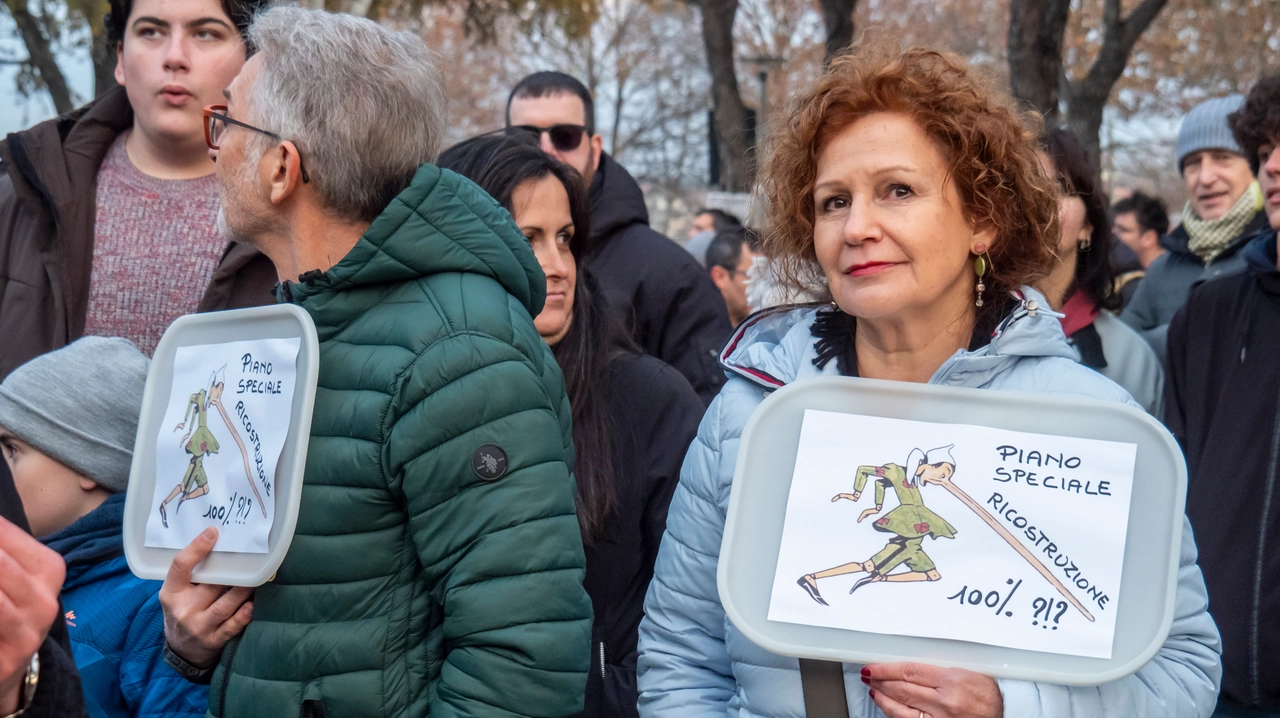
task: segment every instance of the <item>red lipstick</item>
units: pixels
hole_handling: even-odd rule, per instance
[[[844,272],[850,276],[865,276],[877,273],[894,266],[899,263],[889,262],[876,262],[875,261],[852,265]]]

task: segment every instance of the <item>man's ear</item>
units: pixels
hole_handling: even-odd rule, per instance
[[[593,134],[591,138],[592,166],[593,170],[598,170],[600,163],[601,153],[602,155],[603,140],[602,136],[598,134]]]
[[[115,81],[121,86],[125,86],[125,82],[122,53],[123,53],[123,40],[116,43],[116,60],[117,60],[113,74]]]
[[[1158,247],[1160,236],[1154,229],[1149,229],[1140,234],[1140,242],[1143,247]]]
[[[295,194],[303,183],[301,171],[301,159],[296,146],[290,140],[284,140],[277,144],[273,151],[264,156],[264,161],[269,161],[271,191],[270,199],[273,204],[279,205]]]
[[[710,276],[714,284],[720,289],[725,288],[729,283],[731,279],[729,271],[722,267],[717,265],[710,268]]]
[[[82,491],[86,492],[90,492],[100,488],[100,484],[88,478],[81,475],[79,478],[79,485]]]

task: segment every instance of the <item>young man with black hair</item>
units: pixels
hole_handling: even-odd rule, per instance
[[[707,250],[717,233],[722,231],[734,229],[741,230],[743,225],[737,217],[723,210],[706,208],[700,209],[696,215],[690,230],[689,240],[684,245],[686,250],[705,268],[709,267],[705,261]]]
[[[32,357],[60,348],[83,335],[124,336],[149,356],[167,325],[181,314],[271,303],[275,274],[270,261],[254,249],[226,241],[217,230],[218,197],[204,135],[203,107],[224,102],[222,93],[243,65],[249,52],[242,34],[263,0],[111,0],[107,37],[116,50],[115,87],[81,109],[7,137],[0,146],[0,336],[0,379]]]
[[[717,232],[706,250],[705,258],[710,278],[719,290],[724,299],[731,322],[735,328],[752,312],[747,299],[747,274],[753,264],[753,256],[749,248],[745,231],[740,227],[736,229],[728,229]]]
[[[1280,73],[1260,80],[1230,121],[1235,139],[1257,177],[1270,230],[1242,248],[1245,270],[1197,286],[1169,326],[1165,422],[1185,450],[1188,468],[1187,514],[1195,532],[1211,610],[1222,636],[1223,687],[1214,718],[1280,718],[1280,578],[1280,411],[1280,266],[1276,257],[1280,218]]]
[[[1121,307],[1127,304],[1135,292],[1145,274],[1146,268],[1166,251],[1159,242],[1168,230],[1169,222],[1165,205],[1161,200],[1136,190],[1134,193],[1114,203],[1111,208],[1112,234],[1119,241],[1112,244],[1112,265],[1115,276],[1115,292],[1121,299]]]
[[[723,210],[703,207],[696,214],[690,231],[691,235],[705,231],[715,232],[742,227],[742,221],[734,215]]]
[[[510,93],[506,113],[506,127],[538,134],[542,149],[578,170],[588,186],[591,214],[590,242],[587,264],[598,278],[611,304],[620,312],[636,343],[647,353],[666,362],[683,374],[708,405],[726,379],[715,358],[731,329],[722,299],[697,261],[676,243],[650,228],[643,193],[633,177],[602,150],[603,138],[594,131],[594,104],[589,91],[577,80],[561,72],[539,72],[522,79]]]
[[[1161,200],[1141,192],[1135,192],[1113,204],[1111,210],[1113,235],[1136,254],[1141,266],[1145,269],[1158,257],[1166,251],[1160,245],[1160,240],[1168,230],[1169,222],[1166,208]]]

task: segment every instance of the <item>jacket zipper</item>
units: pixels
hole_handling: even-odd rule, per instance
[[[1267,479],[1262,500],[1262,513],[1260,529],[1258,533],[1258,549],[1255,567],[1251,623],[1250,652],[1251,704],[1256,705],[1261,702],[1259,675],[1259,620],[1266,537],[1278,466],[1280,462],[1280,396],[1277,396],[1277,406],[1273,429]]]
[[[599,659],[600,673],[602,680],[606,678],[605,671],[606,661],[605,646],[604,642],[599,642]]]

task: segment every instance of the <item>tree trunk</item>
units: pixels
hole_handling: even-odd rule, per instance
[[[1103,43],[1098,55],[1088,73],[1078,81],[1070,83],[1068,102],[1068,124],[1081,141],[1088,154],[1095,172],[1100,168],[1101,155],[1099,134],[1103,118],[1103,112],[1111,91],[1124,72],[1131,51],[1137,41],[1166,4],[1167,0],[1145,0],[1125,18],[1121,18],[1121,0],[1106,0],[1103,21]]]
[[[67,113],[74,108],[70,92],[64,76],[56,62],[50,47],[50,41],[44,34],[37,19],[29,11],[25,0],[5,0],[28,52],[28,60],[35,69],[50,95],[59,114]]]
[[[1047,123],[1056,122],[1059,111],[1059,85],[1062,74],[1062,53],[1066,27],[1070,10],[1070,0],[1011,0],[1008,36],[1008,55],[1011,91],[1015,99],[1041,114]]]
[[[720,174],[721,186],[727,191],[744,192],[749,190],[751,161],[746,130],[746,109],[741,97],[734,64],[734,47],[732,31],[739,0],[702,0],[702,31],[711,81],[716,134],[719,148]]]
[[[832,58],[852,43],[855,28],[853,19],[853,15],[856,8],[857,0],[819,0],[822,11],[826,35],[824,61],[824,65],[829,65]]]

